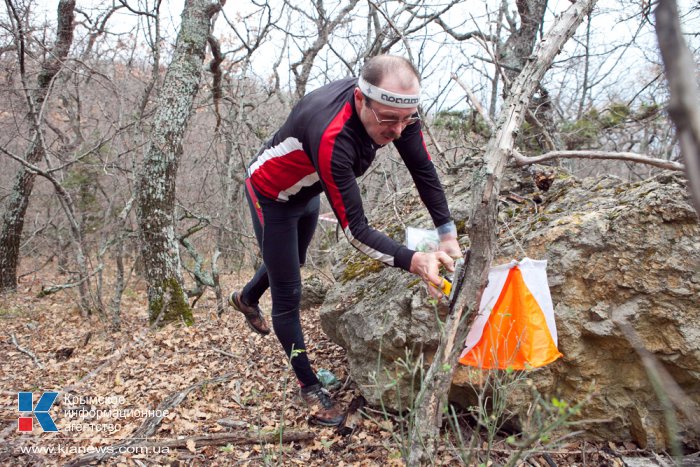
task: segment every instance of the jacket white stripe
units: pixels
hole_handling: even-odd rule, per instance
[[[317,172],[313,172],[299,180],[299,181],[290,187],[281,191],[278,196],[278,200],[288,201],[289,197],[294,195],[300,191],[302,187],[310,186],[320,180],[319,176]]]
[[[349,227],[344,229],[345,235],[352,245],[363,253],[374,259],[381,261],[390,266],[394,266],[394,257],[391,255],[385,254],[377,250],[376,250],[354,238]]]
[[[283,157],[294,151],[303,151],[303,147],[301,141],[294,137],[288,137],[277,145],[267,149],[262,153],[248,169],[248,175],[249,177],[266,162],[278,157]]]

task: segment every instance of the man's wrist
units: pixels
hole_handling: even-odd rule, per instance
[[[452,240],[457,238],[456,224],[452,220],[448,222],[437,227],[437,232],[439,236],[439,240],[442,241]]]
[[[394,255],[394,266],[398,267],[402,269],[410,272],[413,257],[416,252],[405,247],[401,247]]]

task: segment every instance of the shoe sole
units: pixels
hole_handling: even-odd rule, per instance
[[[251,330],[256,333],[262,336],[266,336],[270,334],[270,332],[265,332],[261,331],[252,325],[245,316],[244,316],[246,323],[250,329]]]
[[[231,293],[228,298],[228,304],[243,315],[246,323],[251,330],[256,333],[262,336],[266,336],[270,334],[270,331],[264,332],[258,329],[250,323],[244,312],[237,306],[233,298],[235,293]]]
[[[308,422],[313,425],[317,425],[321,426],[332,427],[338,426],[342,423],[345,418],[345,414],[343,414],[338,420],[337,422],[327,421],[326,420],[317,418],[315,415],[308,415]],[[305,407],[311,407],[302,396],[298,395],[297,398]]]
[[[310,424],[322,426],[331,427],[339,426],[342,422],[344,417],[339,420],[336,422],[331,422],[319,419],[313,416],[309,416],[309,420],[308,421]]]

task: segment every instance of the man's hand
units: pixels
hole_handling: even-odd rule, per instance
[[[462,252],[458,242],[456,238],[447,239],[440,241],[439,247],[439,251],[446,252],[452,259],[463,257]]]
[[[435,298],[441,298],[442,294],[439,288],[442,283],[442,279],[439,273],[440,265],[445,266],[450,272],[454,271],[454,262],[450,255],[443,251],[426,253],[416,252],[412,258],[410,268],[410,272],[415,274],[422,278],[427,284],[430,295]]]

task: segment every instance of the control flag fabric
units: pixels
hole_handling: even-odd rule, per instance
[[[489,273],[489,281],[481,300],[479,312],[467,337],[465,349],[459,362],[465,365],[488,369],[528,369],[547,365],[562,356],[557,347],[557,333],[552,302],[546,275],[546,261],[526,258],[519,262],[515,261],[492,268]]]

